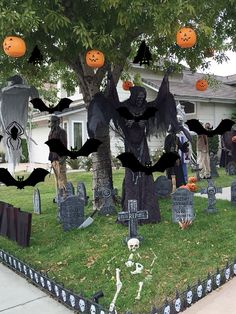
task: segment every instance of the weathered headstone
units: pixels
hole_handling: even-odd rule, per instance
[[[75,190],[74,192],[74,187],[71,181],[67,181],[66,188],[66,193],[67,197],[70,196],[74,195],[75,193],[74,194]]]
[[[195,217],[194,211],[193,208],[193,199],[194,193],[189,191],[188,189],[180,188],[178,188],[172,195],[172,220],[174,223],[184,221],[192,221]]]
[[[62,221],[64,231],[67,231],[71,229],[79,227],[83,222],[84,220],[84,202],[77,196],[70,196],[60,203],[60,208],[59,208],[61,223]]]
[[[211,176],[212,178],[219,177],[218,171],[217,170],[217,166],[218,160],[217,155],[211,152],[210,155],[210,170]]]
[[[222,193],[222,188],[220,187],[215,187],[212,180],[208,179],[208,187],[200,190],[200,193],[203,194],[207,194],[208,196],[208,208],[205,210],[209,213],[213,213],[217,211],[216,206],[215,208],[216,200],[215,194],[218,193]]]
[[[30,242],[31,228],[32,214],[27,212],[19,211],[17,217],[17,241],[18,245],[25,247],[28,247]]]
[[[232,204],[236,205],[236,181],[233,181],[231,185],[231,202]]]
[[[108,183],[104,185],[99,184],[95,187],[94,191],[94,195],[95,203],[97,203],[99,208],[99,214],[104,215],[110,214],[114,214],[116,211],[113,200],[115,195],[115,193],[114,189],[111,188],[110,183]]]
[[[40,192],[38,188],[37,187],[34,191],[33,198],[33,205],[34,213],[39,214],[41,214],[41,203]]]
[[[77,185],[77,195],[83,202],[84,200],[84,202],[85,207],[88,203],[88,197],[86,193],[86,189],[84,183],[82,182],[78,182]]]
[[[171,180],[169,180],[166,176],[162,175],[163,176],[159,176],[154,183],[155,189],[156,192],[158,197],[166,197],[170,195],[172,190],[172,187]]]
[[[194,167],[192,169],[193,172],[196,172],[196,176],[198,181],[200,181],[201,180],[200,175],[200,170],[201,172],[202,168],[200,168],[198,163],[194,164]]]
[[[236,175],[236,163],[234,161],[230,161],[230,163],[229,161],[226,167],[226,173],[229,175]]]
[[[139,211],[137,209],[137,200],[128,200],[128,212],[125,211],[121,212],[118,213],[118,220],[122,222],[127,221],[128,221],[129,229],[129,235],[125,239],[126,243],[130,238],[135,238],[142,239],[142,237],[140,235],[139,237],[137,232],[138,224],[138,220],[141,219],[148,219],[148,212],[147,210]]]

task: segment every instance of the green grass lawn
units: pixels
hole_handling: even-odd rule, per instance
[[[117,301],[117,309],[119,313],[129,309],[134,313],[149,312],[153,304],[157,306],[163,303],[165,297],[174,297],[176,289],[182,290],[196,282],[198,278],[205,278],[208,272],[214,272],[217,267],[224,267],[228,258],[231,262],[236,255],[236,206],[232,206],[229,201],[217,201],[218,213],[210,215],[203,211],[207,206],[207,199],[195,197],[194,204],[196,219],[190,228],[186,230],[181,230],[178,225],[171,222],[171,199],[163,199],[159,201],[162,218],[161,223],[152,225],[143,225],[139,227],[139,234],[145,237],[139,251],[141,259],[136,256],[136,261],[141,262],[145,269],[143,273],[138,275],[130,275],[130,269],[124,265],[130,253],[122,241],[128,233],[127,227],[115,223],[117,216],[96,216],[92,225],[83,230],[73,230],[65,233],[56,218],[57,207],[52,201],[55,194],[54,177],[46,177],[45,183],[37,184],[41,194],[42,208],[42,215],[33,215],[31,238],[31,244],[29,248],[23,248],[0,236],[0,247],[24,261],[39,271],[44,271],[58,282],[63,282],[66,288],[73,290],[77,293],[82,293],[89,298],[101,288],[105,296],[99,301],[102,305],[108,308],[115,292],[115,270],[118,266],[121,270],[121,279],[123,286]],[[24,210],[32,212],[32,201],[34,188],[27,187],[23,190],[18,190],[13,187],[0,186],[0,199]],[[75,187],[78,181],[84,181],[88,194],[92,199],[92,174],[83,172],[68,173],[68,178],[72,181]],[[215,180],[216,186],[229,186],[236,176],[226,176],[223,169],[219,169],[221,176]],[[124,169],[114,171],[114,185],[120,192]],[[141,301],[135,301],[139,282],[144,280],[144,284],[141,296]],[[91,200],[86,208],[86,216],[93,211]],[[150,266],[154,257],[153,252],[158,256],[152,268]],[[207,186],[206,180],[199,182],[200,187]],[[152,274],[152,280],[145,280],[148,274]]]

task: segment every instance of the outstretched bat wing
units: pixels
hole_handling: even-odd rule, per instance
[[[222,135],[226,132],[231,130],[232,126],[236,123],[235,122],[229,119],[223,119],[216,128],[216,129],[212,131],[212,136],[218,134],[218,135]]]
[[[88,155],[94,152],[97,152],[98,148],[102,143],[100,140],[92,138],[91,138],[89,139],[88,139],[78,152],[74,152],[76,153],[76,157],[75,158],[79,156],[84,156],[88,157]]]
[[[18,186],[19,181],[15,180],[7,169],[3,168],[0,168],[0,182],[4,183],[7,186],[15,186],[19,187]]]
[[[138,117],[139,120],[147,120],[155,115],[155,114],[157,110],[157,108],[153,107],[148,107],[141,116]]]
[[[50,151],[53,152],[57,153],[60,157],[63,156],[67,156],[72,157],[70,156],[71,150],[70,152],[59,139],[50,139],[44,143],[49,146]]]
[[[135,118],[133,114],[129,111],[127,107],[120,107],[116,109],[120,115],[122,117],[128,120],[134,120]]]
[[[19,188],[21,189],[25,187],[23,186],[35,186],[37,183],[42,182],[45,180],[46,175],[50,174],[48,173],[50,172],[42,168],[37,168],[33,170],[33,171],[27,179],[23,181],[18,181],[20,184]]]
[[[191,120],[187,120],[186,123],[188,126],[190,131],[196,132],[199,135],[207,135],[209,134],[209,130],[206,130],[199,121],[200,120],[194,119],[189,119]]]
[[[0,135],[0,143],[1,141],[3,137],[4,136]]]
[[[45,104],[42,99],[38,98],[33,98],[35,99],[31,99],[30,101],[33,105],[34,108],[40,110],[41,112],[48,111],[49,111],[49,109]]]
[[[142,171],[140,172],[145,172],[146,168],[146,167],[142,165],[134,155],[133,153],[128,152],[120,154],[115,158],[118,158],[121,162],[123,167],[126,167],[133,171],[133,172],[137,172]]]
[[[70,105],[73,101],[71,99],[67,98],[62,98],[55,107],[49,108],[51,110],[48,112],[52,113],[56,111],[59,111],[60,112],[64,110],[65,109],[69,108]]]
[[[177,153],[170,152],[168,153],[163,153],[159,160],[152,166],[151,167],[147,167],[147,169],[145,172],[146,174],[150,174],[154,172],[163,172],[168,168],[170,168],[174,166],[176,162],[180,157]]]

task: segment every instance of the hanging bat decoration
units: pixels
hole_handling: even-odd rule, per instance
[[[170,152],[168,153],[164,153],[156,163],[152,166],[150,162],[145,165],[141,164],[138,160],[134,155],[134,154],[130,152],[126,152],[121,154],[116,157],[117,158],[121,161],[123,167],[127,167],[128,168],[134,172],[143,172],[147,175],[150,175],[154,172],[164,172],[166,169],[174,166],[176,162],[180,157],[177,153]]]
[[[43,61],[43,55],[42,55],[40,50],[37,45],[36,45],[33,50],[30,57],[29,56],[28,63],[31,63],[35,65],[37,64],[41,64]]]
[[[3,168],[0,168],[0,182],[4,183],[7,186],[15,186],[19,189],[24,189],[25,186],[35,186],[37,183],[42,182],[45,180],[46,175],[50,174],[48,173],[50,172],[42,168],[37,168],[33,170],[33,171],[26,180],[22,180],[24,179],[23,175],[22,177],[16,177],[18,178],[16,181],[15,177],[14,179],[7,169]]]
[[[152,56],[148,46],[146,45],[145,41],[142,41],[138,50],[137,54],[134,59],[133,62],[134,63],[139,63],[141,67],[142,64],[147,64],[149,67],[149,61],[153,60],[152,59]]]
[[[57,111],[58,112],[60,112],[64,110],[64,109],[68,109],[70,104],[73,102],[71,99],[67,98],[62,98],[58,103],[56,106],[51,106],[47,107],[43,101],[43,100],[39,98],[35,98],[29,101],[33,104],[33,106],[34,108],[39,110],[42,112],[46,111],[50,113],[51,114]]]
[[[0,143],[1,141],[3,137],[4,136],[0,135]]]
[[[122,117],[128,120],[134,120],[135,122],[139,122],[141,120],[147,120],[155,115],[157,108],[153,107],[148,107],[144,112],[144,113],[138,116],[133,115],[129,110],[127,107],[120,107],[116,109],[120,115]]]
[[[98,147],[103,143],[100,140],[92,138],[87,140],[83,146],[78,151],[74,149],[70,151],[63,144],[59,139],[51,139],[45,142],[49,147],[50,151],[56,153],[60,156],[67,156],[71,158],[71,159],[75,159],[80,156],[84,156],[88,157],[90,153],[97,152]]]
[[[199,121],[200,120],[194,119],[190,119],[192,120],[187,120],[186,123],[188,126],[190,131],[194,131],[195,132],[199,135],[207,135],[208,137],[212,137],[215,135],[223,135],[225,132],[230,131],[235,122],[229,119],[223,119],[219,124],[214,130],[211,130],[205,129]]]

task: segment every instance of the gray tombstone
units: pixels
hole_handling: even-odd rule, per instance
[[[138,220],[141,219],[148,219],[148,212],[147,210],[139,211],[137,209],[137,200],[128,200],[128,212],[125,211],[121,212],[118,213],[118,221],[123,221],[121,222],[128,221],[129,225],[129,235],[125,239],[126,243],[130,238],[137,238],[141,240],[142,240],[142,236],[138,236],[137,230],[138,224]]]
[[[210,170],[211,176],[212,178],[219,177],[219,175],[217,169],[218,158],[217,155],[212,152],[210,154]]]
[[[159,176],[154,183],[155,189],[156,192],[158,197],[166,197],[170,195],[172,191],[172,187],[171,180],[169,180],[166,176],[162,175],[163,176]]]
[[[114,189],[111,188],[110,183],[105,184],[107,185],[97,185],[94,190],[94,198],[96,203],[100,205],[97,205],[100,207],[99,214],[103,215],[112,214],[116,213],[116,211],[113,200],[115,196],[115,192]]]
[[[218,193],[222,193],[222,188],[220,187],[215,187],[212,180],[210,179],[208,179],[208,187],[204,189],[201,189],[200,192],[202,194],[207,194],[208,196],[208,208],[205,210],[209,213],[213,213],[217,211],[216,206],[215,208],[216,200],[215,194]]]
[[[59,210],[60,214],[60,219],[63,226],[64,231],[67,231],[71,229],[79,227],[84,221],[85,220],[84,215],[84,202],[77,196],[69,196],[63,201],[61,201]]]
[[[38,188],[37,187],[34,191],[33,198],[33,205],[34,213],[39,214],[41,214],[41,202],[40,193]]]
[[[229,175],[236,175],[236,163],[234,161],[230,161],[230,163],[229,161],[226,167],[226,173]]]
[[[77,185],[77,195],[83,202],[84,200],[85,207],[88,203],[88,197],[86,193],[86,189],[84,183],[82,182],[78,182]]]
[[[66,186],[66,192],[67,196],[73,196],[75,194],[74,191],[74,187],[72,183],[73,182],[67,181]]]
[[[236,205],[236,181],[233,181],[231,185],[231,203],[234,205]]]
[[[192,221],[195,217],[195,215],[193,209],[193,199],[194,193],[184,188],[178,188],[172,195],[172,221],[175,223],[181,221]]]

